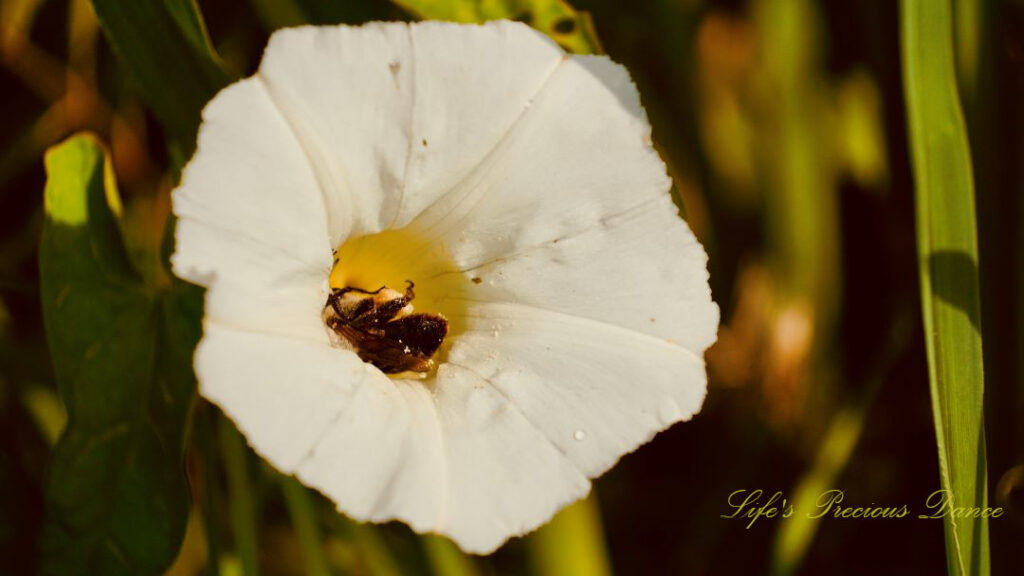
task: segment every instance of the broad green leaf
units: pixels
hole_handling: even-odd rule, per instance
[[[905,0],[901,1],[903,75],[914,173],[919,270],[931,392],[942,488],[950,492],[956,507],[986,507],[987,501],[985,439],[983,424],[983,372],[973,178],[969,148],[956,85],[950,0]],[[984,519],[944,517],[949,574],[989,574],[988,522]]]
[[[185,158],[194,146],[202,108],[221,88],[231,81],[231,77],[224,69],[211,46],[194,0],[92,0],[102,29],[135,82],[142,95],[166,129],[178,143]]]
[[[392,0],[398,5],[418,18],[445,20],[470,23],[501,19],[511,19],[523,21],[551,37],[565,48],[577,54],[600,53],[601,49],[589,14],[576,11],[563,0]]]
[[[147,287],[130,264],[120,236],[120,204],[110,165],[100,144],[89,135],[78,135],[49,150],[45,158],[47,181],[43,202],[46,216],[39,252],[44,321],[59,391],[68,412],[68,424],[54,450],[45,487],[46,513],[41,549],[45,574],[141,574],[162,572],[174,559],[183,536],[190,504],[182,461],[186,418],[196,388],[191,368],[191,352],[198,338],[201,301],[194,287],[176,283],[160,287]]]

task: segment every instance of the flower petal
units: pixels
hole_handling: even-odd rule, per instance
[[[356,519],[380,522],[398,518],[419,531],[434,530],[444,505],[442,488],[444,459],[440,446],[440,435],[431,394],[421,382],[390,379],[374,368],[368,368],[367,377],[299,468],[296,474],[304,483],[319,490],[334,500],[340,510]]]
[[[700,355],[716,338],[719,314],[707,285],[706,254],[672,204],[664,165],[650,143],[650,129],[627,70],[603,57],[572,57],[557,69],[501,145],[451,192],[412,223],[449,248],[459,272],[482,281],[470,289],[477,300],[522,302],[572,315],[588,317],[671,340]]]
[[[440,200],[413,221],[412,226],[446,243],[459,268],[468,268],[601,225],[601,221],[667,195],[671,184],[663,164],[651,145],[650,129],[627,71],[606,58],[573,56],[566,60],[552,74],[526,111],[494,150]]]
[[[204,335],[196,351],[195,366],[201,394],[216,404],[233,419],[255,450],[285,473],[292,473],[304,461],[337,418],[346,410],[370,369],[353,353],[325,345],[272,335],[241,331],[207,321],[204,325]]]
[[[596,227],[500,258],[463,272],[480,279],[480,284],[469,286],[469,296],[475,301],[523,303],[532,307],[595,320],[671,341],[700,356],[716,339],[719,316],[718,306],[711,300],[706,267],[707,256],[685,223],[679,219],[668,194],[619,215],[604,217]]]
[[[403,23],[372,23],[362,27],[304,27],[279,31],[271,39],[259,73],[305,149],[327,200],[333,241],[402,226],[434,202],[500,142],[565,55],[560,48],[546,37],[519,23],[497,22],[478,27],[428,21],[411,27]]]
[[[412,72],[408,26],[400,23],[371,23],[361,27],[297,27],[278,31],[270,38],[256,78],[263,83],[278,109],[300,142],[322,192],[327,209],[332,248],[348,237],[377,232],[386,227],[393,215],[383,214],[394,202],[404,176],[410,140],[409,131],[412,106]]]
[[[500,144],[567,55],[548,37],[518,22],[498,21],[479,26],[469,26],[433,21],[410,26],[414,63],[414,107],[412,115],[412,143],[400,212],[391,227],[404,227],[418,214],[449,191]]]
[[[532,308],[524,304],[474,304],[467,318],[467,330],[452,347],[448,363],[472,368],[543,436],[543,444],[554,445],[585,477],[597,477],[624,455],[652,438],[657,432],[698,412],[706,391],[706,375],[702,358],[683,348],[651,336],[588,319]],[[438,388],[443,391],[447,383],[439,371]]]
[[[218,289],[209,291],[206,314],[217,321],[248,329],[265,329],[312,338],[326,339],[318,314],[324,300],[323,277],[332,264],[322,199],[303,152],[259,82],[247,79],[224,90],[206,107],[196,153],[184,171],[181,186],[173,192],[173,209],[178,218],[175,251],[171,259],[175,275],[208,287],[218,283]]]
[[[438,531],[451,537],[467,552],[485,554],[492,552],[511,536],[524,534],[544,523],[561,507],[586,495],[590,482],[557,445],[551,442],[529,422],[527,418],[481,375],[460,365],[447,363],[438,368],[436,400],[443,433],[447,480],[445,496],[446,507],[437,527]]]

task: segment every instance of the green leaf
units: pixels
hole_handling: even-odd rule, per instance
[[[218,91],[232,80],[213,50],[194,0],[92,0],[102,29],[124,65],[134,79],[143,97],[164,126],[180,146],[184,157],[188,157],[194,145],[203,107]]]
[[[531,561],[532,573],[538,576],[606,576],[612,573],[601,524],[600,510],[596,494],[592,491],[588,497],[575,503],[562,510],[546,525],[527,537],[527,551]]]
[[[511,19],[523,21],[549,36],[569,51],[580,54],[600,53],[601,49],[589,13],[575,11],[565,0],[392,0],[399,6],[420,19],[436,19],[470,23],[501,19]]]
[[[330,576],[331,570],[323,549],[323,539],[320,528],[317,522],[316,509],[313,494],[294,477],[280,476],[279,480],[298,541],[303,551],[305,573],[309,576]]]
[[[430,534],[421,537],[421,541],[433,574],[440,576],[477,576],[478,572],[472,559],[464,553],[450,540],[444,537]]]
[[[937,441],[942,488],[952,495],[956,507],[986,507],[987,480],[983,415],[983,372],[973,178],[967,136],[958,97],[954,61],[950,0],[903,0],[901,4],[903,73],[915,183],[919,270],[932,402]],[[984,519],[944,517],[949,574],[989,574],[988,522]]]
[[[347,0],[343,1],[331,0],[285,0],[284,4],[294,2],[308,23],[318,25],[345,23],[352,24],[359,24],[375,20],[392,20],[396,19],[394,7],[380,0]],[[277,3],[281,0],[255,0],[256,2]]]
[[[142,574],[162,572],[173,561],[182,539],[189,509],[189,495],[182,463],[187,413],[194,397],[195,383],[191,368],[192,349],[200,334],[201,300],[195,287],[177,283],[159,287],[146,286],[130,263],[119,233],[120,203],[109,163],[100,144],[89,135],[77,135],[48,151],[45,158],[47,181],[44,200],[46,218],[40,245],[41,293],[45,325],[60,394],[69,414],[67,426],[54,450],[45,487],[46,512],[41,549],[45,574]]]

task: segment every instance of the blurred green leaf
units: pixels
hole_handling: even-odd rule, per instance
[[[980,0],[955,0],[955,33],[957,65],[957,70],[961,88],[968,104],[974,96],[977,88],[981,46],[984,5]]]
[[[130,264],[119,233],[120,202],[110,166],[101,145],[89,135],[78,135],[51,149],[46,156],[47,183],[44,198],[46,217],[40,245],[41,293],[45,325],[59,390],[68,413],[68,425],[54,450],[45,487],[46,511],[42,547],[44,573],[75,574],[140,574],[161,572],[173,561],[183,536],[189,508],[189,495],[182,462],[187,413],[195,390],[190,358],[200,330],[201,302],[194,287],[176,283],[158,287],[146,286]]]
[[[194,146],[202,108],[217,92],[231,80],[211,46],[201,17],[193,0],[92,0],[103,31],[134,80],[147,103],[151,106],[160,121],[181,147],[182,155],[187,158]]]
[[[3,0],[0,4],[0,42],[9,42],[13,34],[27,34],[30,30],[37,14],[43,4],[43,0]]]
[[[900,306],[901,314],[892,321],[888,336],[880,348],[880,353],[872,355],[874,363],[860,392],[831,415],[813,462],[804,472],[795,487],[791,501],[794,510],[806,511],[819,509],[826,497],[836,489],[837,482],[848,468],[851,458],[861,439],[868,422],[869,413],[879,392],[887,380],[893,367],[906,348],[910,338],[912,322],[916,322],[916,317],[907,312],[910,306]],[[810,549],[825,516],[817,513],[794,514],[781,524],[776,534],[772,554],[770,575],[785,576],[798,573]]]
[[[314,500],[311,492],[296,479],[289,476],[281,476],[280,481],[285,500],[299,544],[303,551],[305,573],[309,576],[329,576],[331,572],[324,551],[323,538],[317,520]]]
[[[268,32],[281,28],[302,25],[308,23],[308,19],[299,4],[294,0],[250,0],[250,4],[263,25]]]
[[[395,16],[391,12],[395,9],[388,3],[381,0],[284,0],[284,3],[295,3],[308,23],[318,25],[345,23],[352,24],[359,24],[375,20],[394,20]],[[255,0],[259,2],[267,2],[271,0]],[[272,0],[275,4],[281,0]]]
[[[520,20],[546,34],[570,51],[579,54],[601,53],[601,49],[589,13],[575,11],[565,0],[392,0],[398,5],[420,19],[432,19],[471,23],[502,19]]]
[[[883,106],[880,92],[873,78],[864,70],[856,70],[837,84],[835,93],[834,112],[837,131],[835,137],[838,150],[838,161],[860,186],[870,189],[880,189],[888,182],[887,149],[882,111]]]
[[[973,175],[967,136],[958,96],[954,60],[950,0],[905,0],[901,1],[903,74],[915,184],[919,271],[931,393],[942,488],[952,494],[955,507],[986,507],[987,481],[983,411],[983,369],[981,340]],[[988,520],[945,516],[944,521],[949,574],[989,574]]]
[[[259,545],[257,517],[254,494],[248,465],[249,451],[245,440],[235,426],[228,418],[222,416],[217,419],[217,430],[228,488],[229,510],[232,530],[242,574],[246,576],[259,576]]]
[[[829,134],[822,129],[828,122],[827,96],[828,92],[821,56],[823,52],[821,40],[822,28],[818,4],[809,0],[754,0],[751,9],[762,45],[760,79],[762,87],[759,163],[765,169],[765,205],[768,241],[782,299],[779,308],[784,314],[787,306],[814,322],[814,334],[831,334],[837,318],[842,286],[838,201],[833,160],[829,154]],[[823,393],[822,378],[815,375],[815,393]],[[824,350],[824,338],[816,338],[817,354]],[[800,310],[805,302],[810,304],[809,309]]]
[[[541,576],[606,576],[612,573],[605,546],[598,501],[592,491],[586,499],[578,501],[559,512],[550,522],[528,537],[528,549],[534,574]]]
[[[476,576],[478,572],[473,561],[465,554],[449,539],[441,536],[431,535],[425,535],[421,538],[431,569],[436,576]]]

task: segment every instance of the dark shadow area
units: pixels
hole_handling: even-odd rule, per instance
[[[978,268],[973,258],[966,253],[950,251],[936,251],[929,256],[929,267],[933,292],[939,298],[964,313],[980,336],[981,332],[981,322],[979,305]]]

